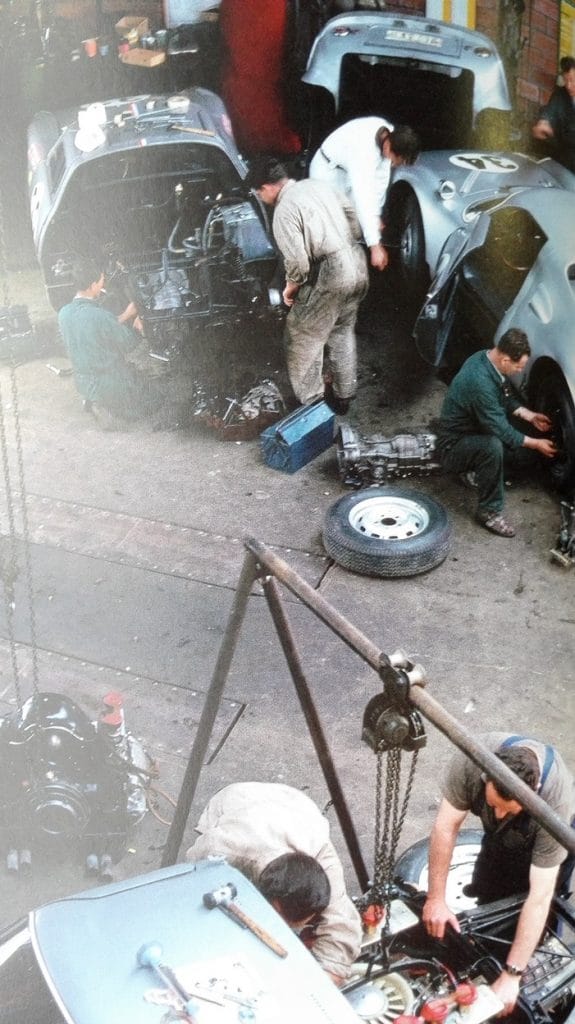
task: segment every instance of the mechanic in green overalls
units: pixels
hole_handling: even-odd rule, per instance
[[[74,298],[58,312],[59,328],[73,367],[75,382],[80,394],[90,402],[123,420],[133,420],[147,417],[157,412],[165,403],[166,395],[165,387],[157,378],[149,377],[125,358],[141,343],[141,325],[132,302],[118,318],[98,302],[104,287],[104,273],[98,262],[83,258],[74,264],[72,275],[76,290]]]

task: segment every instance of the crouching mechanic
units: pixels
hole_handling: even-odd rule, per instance
[[[135,305],[131,302],[118,318],[99,303],[104,289],[104,273],[99,261],[87,258],[77,260],[72,269],[72,277],[77,290],[73,300],[59,310],[58,319],[59,328],[72,365],[76,387],[83,397],[98,408],[121,420],[127,421],[157,416],[157,426],[176,426],[189,404],[186,382],[182,382],[183,394],[174,394],[173,383],[160,380],[137,368],[127,357],[142,341],[142,325],[137,316]]]
[[[233,784],[216,794],[206,806],[196,827],[199,837],[186,853],[186,859],[193,862],[218,855],[240,870],[252,881],[292,928],[298,932],[307,925],[313,929],[306,945],[338,986],[345,981],[360,951],[362,930],[359,915],[346,891],[342,866],[329,837],[329,824],[316,805],[302,792],[287,785],[271,783],[246,782]]]
[[[458,833],[469,810],[480,818],[485,832],[471,883],[464,891],[485,903],[513,895],[527,893],[503,971],[492,987],[504,1004],[503,1015],[511,1012],[517,999],[521,976],[540,939],[555,891],[567,892],[574,860],[560,844],[522,808],[521,804],[462,753],[457,753],[450,763],[443,789],[443,796],[432,831],[430,841],[428,894],[423,911],[423,921],[430,935],[442,940],[447,923],[459,932],[459,921],[446,904],[445,897],[449,867]],[[566,822],[572,822],[575,809],[574,780],[557,750],[536,740],[504,733],[492,733],[483,737],[483,743],[512,771],[545,800],[553,811]]]

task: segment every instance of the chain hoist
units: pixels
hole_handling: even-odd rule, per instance
[[[16,607],[15,585],[19,574],[18,548],[20,547],[25,581],[31,644],[32,682],[34,693],[38,693],[38,660],[31,560],[30,553],[29,530],[22,441],[19,411],[15,353],[12,345],[8,362],[9,370],[9,407],[6,403],[2,387],[0,387],[0,455],[5,486],[8,533],[0,555],[0,576],[2,580],[8,639],[16,699],[19,711],[23,704],[21,677],[14,627],[14,615]],[[0,190],[0,275],[3,304],[8,314],[11,308],[9,288],[4,212]],[[21,543],[17,535],[15,489],[13,485],[14,472],[10,462],[6,412],[11,407],[16,457],[16,489],[19,494],[19,506],[21,526]]]
[[[412,791],[419,750],[427,743],[421,715],[411,705],[409,699],[410,685],[422,685],[425,681],[422,668],[413,665],[401,650],[388,657],[382,655],[379,672],[384,690],[370,700],[364,713],[362,738],[377,755],[375,813],[374,873],[371,885],[358,903],[366,927],[373,930],[382,921],[384,930],[389,929],[393,869]],[[402,755],[405,751],[412,755],[404,787],[402,785]]]

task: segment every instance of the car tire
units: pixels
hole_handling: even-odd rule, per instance
[[[417,197],[411,189],[398,189],[391,197],[390,204],[385,216],[389,223],[389,235],[391,244],[398,247],[399,256],[397,263],[399,278],[407,297],[422,300],[430,281],[430,277],[425,255],[425,236],[421,211]]]
[[[471,881],[474,865],[481,846],[483,831],[479,829],[460,830],[456,841],[450,865],[446,887],[446,901],[451,910],[457,912],[475,906],[477,901],[473,896],[466,895],[463,890]],[[429,839],[425,838],[410,847],[400,856],[394,868],[393,876],[396,881],[413,887],[420,891],[427,892],[428,882]]]
[[[562,492],[571,494],[575,493],[575,407],[564,377],[558,368],[549,368],[541,375],[532,389],[532,406],[538,411],[546,413],[552,421],[552,435],[559,451],[558,457],[549,462],[549,475],[553,487]]]
[[[444,507],[423,493],[392,487],[365,488],[341,498],[328,509],[324,522],[323,541],[326,551],[334,561],[346,569],[360,574],[387,578],[413,576],[430,570],[442,563],[449,552],[451,527]]]

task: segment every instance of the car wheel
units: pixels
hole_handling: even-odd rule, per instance
[[[472,880],[473,868],[479,852],[483,835],[481,830],[472,829],[461,831],[457,837],[450,865],[446,886],[446,901],[451,910],[456,913],[476,905],[476,899],[465,894],[463,890]],[[402,883],[407,883],[420,891],[427,892],[428,886],[428,873],[429,839],[423,839],[413,845],[400,856],[394,868],[394,879]]]
[[[557,490],[570,493],[575,491],[575,409],[571,395],[561,372],[557,369],[549,369],[539,378],[533,390],[533,407],[538,411],[546,413],[552,421],[552,435],[559,451],[558,457],[549,463],[549,472],[552,484]]]
[[[419,202],[412,190],[397,191],[396,197],[392,197],[389,210],[390,225],[393,245],[397,245],[399,254],[398,267],[401,282],[407,294],[421,300],[430,281],[429,273],[425,257],[425,239],[423,223]]]
[[[419,492],[391,487],[365,489],[343,497],[329,508],[324,523],[323,540],[326,551],[339,565],[353,572],[380,577],[405,577],[425,572],[441,564],[448,554],[451,530],[446,511],[438,502]]]

